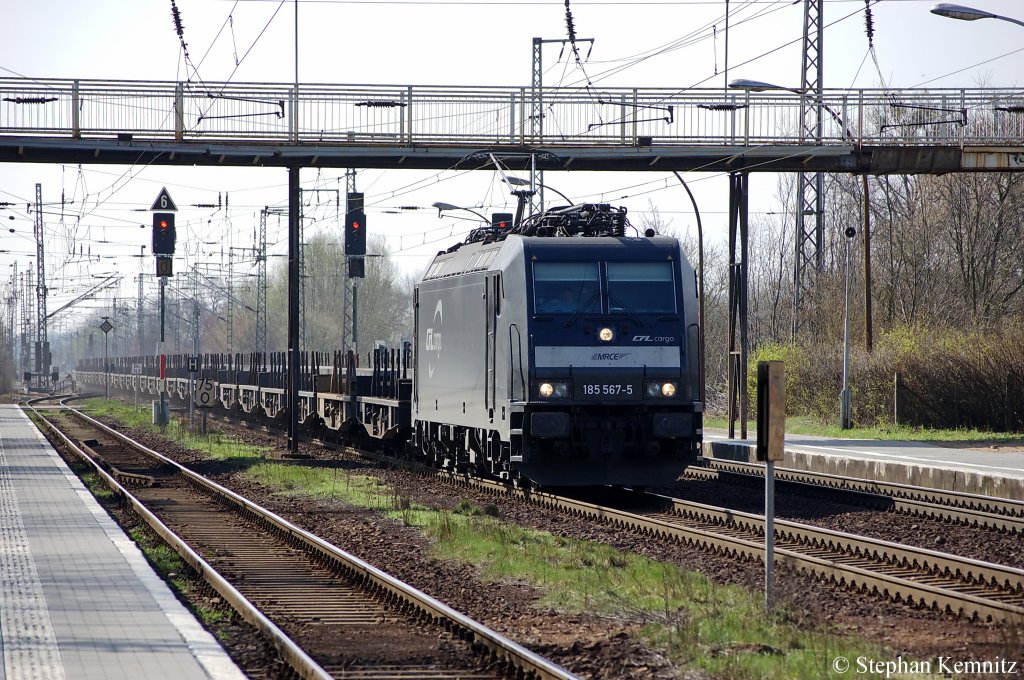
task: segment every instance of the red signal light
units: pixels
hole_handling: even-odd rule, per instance
[[[361,227],[361,226],[359,221],[353,221],[352,224],[352,229],[356,231],[358,231]]]
[[[501,221],[498,223],[498,227],[503,229],[507,227],[507,223],[505,221]]]
[[[168,228],[169,224],[167,220],[160,220],[159,224],[159,228],[162,230]]]

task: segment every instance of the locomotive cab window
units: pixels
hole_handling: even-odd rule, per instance
[[[643,313],[670,314],[676,312],[672,265],[667,261],[659,262],[607,262],[607,271],[609,312],[613,314],[627,312],[636,314]]]
[[[598,263],[539,262],[534,264],[534,285],[535,309],[537,314],[566,314],[595,312],[600,311],[600,289]]]

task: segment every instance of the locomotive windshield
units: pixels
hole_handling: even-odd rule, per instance
[[[535,303],[537,313],[584,313],[598,311],[600,307],[600,287],[597,263],[539,262],[534,265]]]
[[[534,289],[536,314],[578,314],[607,312],[613,314],[671,314],[677,312],[675,297],[672,263],[668,261],[628,262],[609,261],[602,268],[599,263],[559,262],[537,262],[534,266]],[[601,299],[601,278],[605,278],[606,302]]]
[[[612,314],[621,312],[670,314],[676,311],[671,262],[666,261],[660,262],[607,262],[609,309]]]

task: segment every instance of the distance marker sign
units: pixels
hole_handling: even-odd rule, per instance
[[[194,386],[195,404],[197,408],[213,408],[215,401],[215,390],[212,378],[199,378],[194,381]]]

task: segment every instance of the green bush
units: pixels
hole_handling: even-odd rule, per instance
[[[926,427],[1019,431],[1024,425],[1024,392],[1024,326],[1017,323],[983,333],[901,326],[881,334],[871,355],[861,347],[851,349],[850,379],[854,422],[865,427],[890,425],[898,415],[899,424]],[[750,353],[746,377],[752,417],[756,412],[756,374],[758,361],[780,360],[786,363],[787,413],[794,416],[810,416],[828,423],[837,422],[842,381],[843,349],[841,344],[819,343],[814,345],[768,344],[757,347]]]

